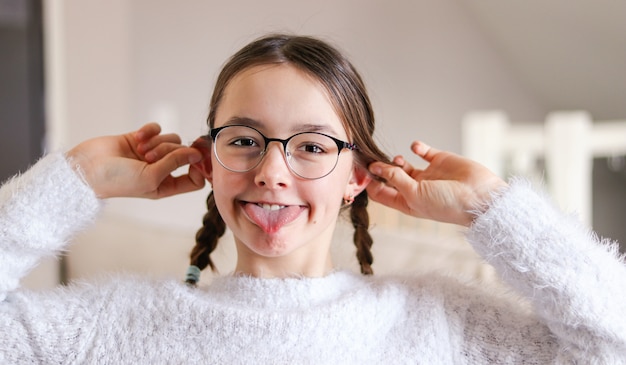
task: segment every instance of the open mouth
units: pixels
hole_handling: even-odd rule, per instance
[[[252,222],[261,228],[265,233],[276,233],[284,226],[292,222],[298,218],[306,208],[306,207],[298,205],[285,205],[269,203],[259,203],[242,201],[243,210]]]

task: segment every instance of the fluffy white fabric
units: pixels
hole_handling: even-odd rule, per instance
[[[512,295],[505,295],[436,275],[423,276],[366,277],[342,270],[321,278],[264,279],[229,276],[218,278],[210,286],[193,289],[178,281],[152,281],[144,278],[118,277],[91,283],[78,283],[51,291],[35,292],[18,289],[18,282],[42,256],[62,251],[70,235],[93,220],[102,205],[60,154],[51,154],[21,176],[5,184],[0,191],[0,363],[177,364],[197,363],[348,364],[354,363],[467,364],[617,364],[626,363],[626,269],[612,248],[600,242],[571,218],[564,217],[522,181],[515,181],[472,226],[467,235],[474,248],[497,269],[501,277],[532,304],[532,312]]]

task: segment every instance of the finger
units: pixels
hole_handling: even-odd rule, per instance
[[[195,165],[190,165],[189,168],[188,174],[189,178],[195,185],[200,186],[204,186],[206,180],[202,170],[197,167],[197,164],[193,164]]]
[[[176,134],[171,133],[169,134],[163,134],[157,135],[141,143],[137,147],[137,153],[144,154],[160,145],[164,143],[181,144],[181,140],[180,136]]]
[[[370,165],[370,172],[378,176],[387,182],[385,184],[392,187],[396,190],[403,196],[412,196],[415,192],[417,188],[417,183],[402,167],[390,165],[379,162],[375,162]]]
[[[407,162],[402,155],[398,155],[393,158],[392,163],[400,167],[404,170],[408,172],[406,167],[410,167]]]
[[[179,144],[171,143],[163,143],[148,151],[144,154],[144,158],[148,163],[153,163],[161,159],[165,156],[178,149],[185,148],[190,148]]]
[[[411,150],[416,154],[426,161],[431,162],[437,154],[441,152],[440,150],[436,149],[425,143],[420,141],[414,141],[411,146]]]
[[[167,178],[175,170],[183,166],[196,163],[202,160],[202,155],[198,150],[187,147],[180,147],[159,159],[155,162],[147,165],[146,170],[146,174],[148,174],[149,178],[156,182],[155,186],[160,185],[160,182]]]
[[[199,150],[203,153],[208,153],[208,151],[210,151],[211,142],[209,137],[205,135],[205,136],[198,137],[192,144],[191,147]]]
[[[376,180],[372,180],[366,188],[369,198],[373,200],[382,203],[384,201],[394,200],[398,192],[396,189],[386,184],[385,182]]]
[[[371,200],[400,211],[409,214],[409,208],[404,198],[399,191],[383,182],[375,180],[372,180],[366,188],[368,196]]]
[[[198,190],[205,186],[205,179],[200,175],[201,179],[198,179],[197,173],[191,173],[196,170],[190,170],[189,174],[182,175],[177,177],[169,176],[159,185],[155,193],[152,197],[155,198],[162,198]]]
[[[161,128],[159,124],[155,123],[147,123],[134,133],[134,137],[137,142],[140,143],[144,142],[153,137],[160,134]]]
[[[416,179],[423,170],[415,168],[412,164],[405,160],[404,157],[399,155],[400,156],[395,156],[393,160],[393,163],[402,168],[412,179]]]
[[[194,141],[190,147],[195,149],[199,151],[202,155],[203,156],[203,160],[207,159],[210,160],[211,156],[211,148],[210,140],[205,136],[203,136],[198,138]]]

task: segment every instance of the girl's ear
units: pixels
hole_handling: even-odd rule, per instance
[[[203,159],[199,162],[192,165],[199,170],[207,181],[212,184],[212,172],[211,149],[210,144],[206,137],[199,137],[192,143],[191,147],[196,149],[202,153]]]
[[[368,171],[363,167],[357,164],[356,163],[353,169],[352,175],[348,183],[346,190],[346,195],[349,196],[355,197],[363,191],[367,186],[371,182],[372,178]]]

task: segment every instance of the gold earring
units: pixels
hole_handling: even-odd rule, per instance
[[[354,196],[351,194],[349,194],[349,196],[343,198],[343,201],[344,205],[349,205],[353,203],[354,201]]]

